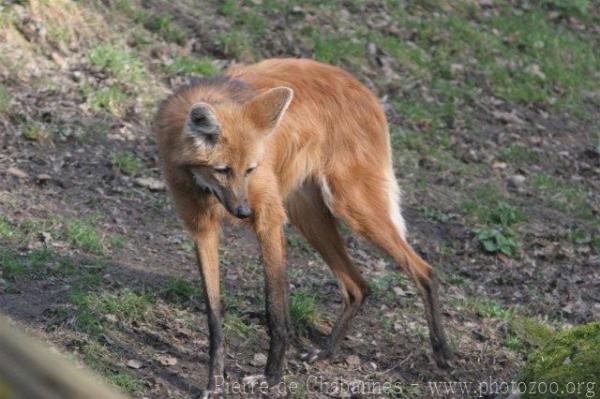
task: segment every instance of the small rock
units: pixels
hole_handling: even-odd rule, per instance
[[[492,169],[497,170],[503,170],[507,168],[507,164],[505,162],[495,161],[492,164]]]
[[[64,57],[63,57],[59,54],[57,52],[53,52],[51,55],[51,57],[56,64],[62,69],[67,69],[68,65],[67,62]]]
[[[478,0],[477,2],[480,7],[492,7],[493,5],[493,1],[491,0]]]
[[[104,316],[107,321],[111,322],[116,323],[117,321],[118,320],[116,315],[112,314],[105,314]]]
[[[524,70],[531,75],[536,77],[543,81],[546,80],[546,76],[541,70],[540,66],[537,64],[531,64]]]
[[[143,367],[143,363],[137,360],[131,359],[125,364],[129,367],[133,369],[139,369]]]
[[[162,181],[155,178],[149,177],[145,177],[147,178],[136,178],[134,181],[137,185],[148,189],[151,191],[162,191],[166,190],[166,186],[165,185]]]
[[[360,366],[361,362],[359,357],[355,355],[351,355],[346,358],[346,362],[349,366],[356,367]]]
[[[372,56],[375,56],[377,53],[377,47],[374,42],[369,42],[367,46],[368,53]]]
[[[465,69],[463,64],[454,63],[450,65],[450,71],[453,76],[455,76],[465,71],[463,70]]]
[[[509,187],[515,189],[520,189],[525,181],[526,177],[522,175],[518,174],[516,175],[510,176],[507,181]]]
[[[492,113],[494,117],[495,118],[505,123],[523,124],[526,122],[517,116],[515,111],[513,110],[512,112],[494,111]]]
[[[242,382],[247,385],[254,385],[259,383],[262,385],[263,382],[266,382],[263,374],[257,374],[253,375],[248,375],[244,377],[243,376]]]
[[[253,358],[253,359],[250,363],[254,366],[258,367],[262,367],[266,365],[267,361],[267,357],[265,354],[261,353],[256,353]]]
[[[167,355],[159,355],[156,357],[159,363],[164,366],[171,366],[176,365],[178,361],[177,360],[175,357]]]
[[[47,245],[52,239],[52,237],[50,233],[46,232],[40,232],[39,235],[40,241]]]
[[[7,171],[8,174],[22,179],[26,179],[29,178],[29,175],[25,172],[22,170],[16,167],[9,167]]]
[[[407,296],[408,293],[400,287],[395,286],[395,287],[392,288],[396,296],[403,297]]]
[[[42,184],[50,180],[51,180],[51,176],[47,174],[44,173],[42,174],[37,175],[35,179],[36,183],[41,184]]]

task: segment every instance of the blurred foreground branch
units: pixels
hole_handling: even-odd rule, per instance
[[[38,398],[51,399],[126,399],[123,395],[110,388],[87,372],[76,368],[58,354],[50,352],[46,346],[11,325],[7,318],[0,314],[0,399],[34,399]]]

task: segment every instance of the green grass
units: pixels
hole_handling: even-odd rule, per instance
[[[0,115],[7,115],[10,111],[12,107],[12,97],[9,92],[7,88],[4,85],[0,84]]]
[[[524,223],[527,219],[525,213],[519,208],[508,202],[509,200],[496,186],[488,184],[478,186],[470,193],[469,198],[461,203],[460,207],[464,213],[472,217],[480,227],[475,230],[476,235],[484,250],[491,253],[502,253],[508,256],[514,256],[521,246],[519,234],[515,230],[516,227]]]
[[[117,167],[122,173],[129,175],[133,175],[137,174],[140,170],[143,163],[141,159],[134,154],[130,152],[119,152],[121,153],[114,154],[111,159],[113,165]]]
[[[290,316],[292,324],[297,332],[302,335],[307,333],[315,323],[319,321],[320,317],[317,304],[316,295],[301,291],[296,291],[291,292],[290,299]]]
[[[81,89],[84,96],[91,109],[97,112],[104,112],[119,117],[124,117],[131,104],[132,96],[119,85],[113,85],[97,89],[84,85]]]
[[[103,331],[106,324],[105,315],[111,314],[122,320],[130,323],[144,321],[150,317],[150,309],[155,300],[150,295],[137,293],[128,289],[124,289],[114,292],[105,291],[95,292],[85,292],[77,289],[70,292],[70,301],[75,307],[75,317],[77,328],[82,331],[92,335],[100,334]]]
[[[532,148],[526,146],[514,144],[511,144],[506,147],[502,149],[499,155],[499,159],[513,165],[527,165],[533,162],[539,161],[539,153]]]
[[[0,270],[2,271],[2,275],[4,279],[9,279],[14,281],[19,280],[24,278],[28,275],[29,271],[27,265],[20,259],[8,251],[0,250]]]
[[[254,61],[256,57],[255,51],[248,35],[242,31],[233,29],[228,32],[220,34],[217,39],[217,40],[225,54],[238,60],[249,62]]]
[[[150,31],[162,36],[166,40],[182,45],[186,42],[187,32],[174,22],[171,16],[167,15],[157,15],[141,10],[137,10],[137,19],[142,22],[144,27]]]
[[[598,371],[600,367],[600,358],[597,352],[600,345],[600,323],[596,322],[574,327],[555,335],[541,348],[529,355],[527,362],[521,372],[520,380],[526,383],[535,381],[540,387],[542,383],[548,387],[554,384],[561,389],[569,389],[569,395],[544,395],[544,397],[595,397],[595,390],[600,384],[600,375]],[[539,392],[528,392],[522,397],[527,398],[539,397]]]
[[[482,299],[473,299],[468,302],[468,306],[478,315],[482,317],[495,318],[506,320],[510,319],[515,315],[515,310],[511,308],[506,307],[499,303],[492,300]]]
[[[418,208],[421,213],[428,219],[437,222],[444,223],[448,222],[449,218],[447,214],[437,209],[427,206],[423,205]]]
[[[581,219],[588,221],[597,220],[594,216],[594,212],[591,206],[592,199],[590,194],[587,190],[581,183],[564,181],[547,173],[539,173],[531,176],[531,184],[541,192],[541,198],[551,207],[561,211],[569,212]]]
[[[108,44],[97,46],[91,50],[88,56],[88,61],[93,65],[100,67],[109,72],[122,84],[130,84],[136,86],[142,84],[147,76],[144,66],[138,57],[120,47]]]
[[[36,141],[43,141],[49,139],[50,135],[48,131],[44,127],[41,123],[37,122],[30,121],[25,123],[22,127],[22,133],[25,138],[29,140]]]
[[[222,3],[219,9],[220,14],[228,17],[228,19],[234,21],[234,28],[245,34],[250,36],[255,40],[261,39],[265,34],[269,26],[264,12],[266,7],[262,7],[261,5],[256,5],[253,7],[241,7],[239,2],[227,0]]]
[[[109,370],[102,373],[103,377],[110,383],[125,392],[131,393],[135,393],[141,390],[144,385],[144,380],[134,377],[127,373],[123,371],[115,371]]]
[[[411,6],[399,7],[395,4],[388,3],[390,15],[399,23],[415,33],[410,40],[376,32],[369,33],[369,39],[394,60],[396,64],[394,70],[402,76],[414,77],[428,81],[428,89],[457,78],[452,65],[460,65],[464,71],[455,88],[457,100],[469,98],[469,86],[481,87],[481,78],[486,82],[486,91],[509,102],[539,106],[569,111],[581,118],[585,113],[583,91],[600,89],[596,73],[600,68],[600,54],[597,49],[597,42],[562,24],[549,18],[548,10],[556,10],[582,18],[590,15],[586,10],[590,2],[570,2],[561,0],[540,2],[523,12],[516,13],[513,5],[507,2],[497,2],[495,15],[482,15],[481,11],[468,2],[456,2],[451,12],[447,12],[441,3],[431,3],[428,7],[432,9],[425,18],[414,18],[414,13],[422,11]],[[337,57],[323,57],[327,60],[340,59],[341,55]]]
[[[97,230],[93,222],[94,221],[81,219],[82,220],[75,220],[69,223],[66,228],[66,237],[74,246],[86,251],[97,254],[102,254],[105,250],[105,244],[101,235]]]
[[[196,74],[208,77],[212,77],[218,75],[220,71],[209,58],[200,58],[179,56],[174,58],[172,62],[165,67],[165,71],[170,75],[181,74]]]
[[[317,36],[313,53],[314,58],[323,62],[333,64],[340,64],[345,61],[346,62],[363,58],[366,51],[366,44],[360,39],[353,36],[341,35],[330,35],[322,36],[317,34]]]
[[[250,339],[256,336],[256,334],[260,331],[260,327],[255,324],[246,322],[243,318],[236,314],[230,313],[225,313],[223,325],[225,334],[228,335],[234,334],[243,339]]]
[[[164,290],[165,296],[170,300],[177,303],[183,303],[199,299],[201,296],[201,285],[200,281],[178,278],[172,278],[167,281]]]
[[[47,278],[50,276],[58,276],[62,277],[72,275],[74,271],[73,267],[68,258],[65,258],[44,246],[33,250],[25,254],[19,254],[12,251],[0,248],[0,269],[2,272],[3,278],[15,281],[19,280]]]
[[[0,238],[7,239],[11,238],[12,237],[14,233],[14,229],[10,223],[9,220],[2,216],[0,216]]]
[[[71,42],[72,38],[70,33],[68,29],[67,29],[59,23],[53,23],[47,25],[47,39],[52,45],[61,49],[66,49]]]
[[[106,381],[125,392],[133,394],[138,393],[142,390],[145,384],[144,380],[132,376],[126,371],[119,368],[115,368],[114,364],[123,361],[119,352],[115,352],[113,348],[108,348],[97,340],[93,339],[85,344],[82,349],[83,357],[84,361],[88,367],[101,374]]]

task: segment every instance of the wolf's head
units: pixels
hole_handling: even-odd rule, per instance
[[[288,87],[278,87],[269,90],[251,99],[245,103],[223,102],[215,102],[211,104],[204,102],[194,103],[189,110],[183,129],[184,140],[188,142],[184,163],[191,173],[195,182],[199,187],[215,196],[229,213],[239,218],[251,217],[252,211],[248,203],[247,188],[250,177],[263,160],[267,139],[277,126],[290,103],[294,92]]]

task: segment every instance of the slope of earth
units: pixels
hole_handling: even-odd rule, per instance
[[[361,240],[346,234],[347,247],[374,289],[335,360],[311,365],[300,360],[300,348],[290,348],[285,382],[295,387],[292,397],[342,396],[334,382],[394,383],[396,397],[463,397],[479,395],[480,382],[512,381],[541,334],[600,318],[600,7],[592,1],[370,1],[278,1],[34,0],[0,2],[0,311],[133,396],[187,398],[200,395],[206,379],[208,339],[192,246],[162,186],[149,122],[157,102],[192,76],[215,76],[231,62],[251,62],[274,56],[310,57],[341,66],[353,73],[380,97],[390,120],[396,172],[404,193],[403,205],[409,228],[409,241],[439,270],[444,317],[457,358],[451,371],[438,369],[432,361],[423,310],[412,285],[389,260]],[[268,343],[263,312],[262,271],[254,236],[236,226],[226,227],[221,254],[229,379],[233,382],[261,372]],[[336,284],[326,266],[292,227],[287,227],[293,322],[301,336],[331,328],[340,304]],[[462,385],[441,385],[455,381],[474,382]]]

